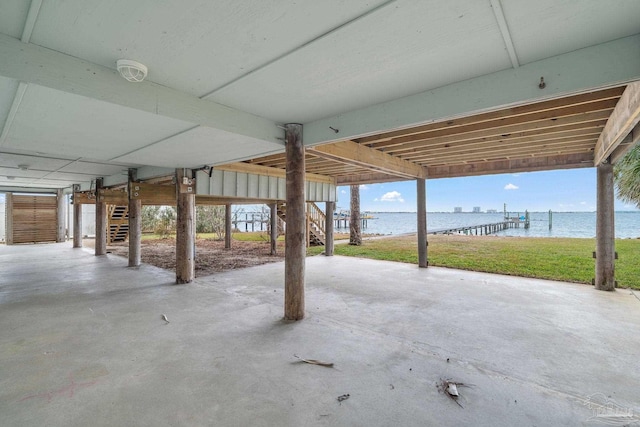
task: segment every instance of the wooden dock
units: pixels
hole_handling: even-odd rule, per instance
[[[521,224],[525,225],[525,221],[522,221],[516,218],[511,218],[500,222],[468,226],[464,226],[458,227],[437,229],[428,231],[428,234],[453,234],[476,235],[488,235],[511,228],[519,228]]]

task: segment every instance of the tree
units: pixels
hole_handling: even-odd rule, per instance
[[[196,233],[215,233],[217,240],[221,240],[224,238],[225,228],[225,206],[196,206]]]
[[[142,232],[154,232],[158,226],[159,218],[160,206],[142,206]]]
[[[622,200],[629,203],[633,203],[640,209],[640,144],[636,144],[615,166],[614,171],[615,181],[617,189],[618,197]]]
[[[349,245],[355,245],[360,246],[362,243],[361,230],[360,207],[360,202],[359,185],[350,185],[350,236]]]

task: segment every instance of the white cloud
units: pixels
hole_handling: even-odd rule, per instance
[[[405,201],[402,197],[401,193],[400,193],[396,191],[392,191],[384,194],[380,199],[380,201],[389,202],[398,202],[402,203]]]
[[[369,190],[369,186],[368,186],[364,184],[363,184],[359,186],[360,190]]]
[[[341,194],[346,194],[347,193],[346,190],[341,190]]]
[[[580,205],[586,205],[588,204],[584,201],[580,202]]]
[[[506,190],[515,190],[519,189],[519,187],[511,183],[509,183],[503,188]]]

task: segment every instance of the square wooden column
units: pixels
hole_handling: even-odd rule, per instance
[[[325,203],[325,256],[333,256],[334,252],[334,215],[336,203],[331,201]]]
[[[106,251],[107,237],[106,233],[107,223],[107,208],[106,204],[102,199],[101,191],[103,187],[103,178],[96,178],[96,204],[95,213],[96,217],[95,224],[95,255],[97,256],[106,255]]]
[[[176,284],[184,284],[192,282],[195,277],[195,179],[191,177],[191,169],[176,169],[177,215],[176,238]]]
[[[419,267],[424,268],[428,268],[427,247],[427,232],[426,209],[426,179],[416,179],[417,187],[417,227],[418,255]]]
[[[128,223],[129,227],[128,231],[129,235],[129,241],[128,264],[129,267],[136,267],[141,265],[141,244],[142,222],[142,201],[137,196],[134,185],[137,180],[137,169],[129,169],[128,174],[128,202],[129,214]]]
[[[78,203],[79,196],[74,195],[74,201],[73,208],[74,206],[73,223],[73,248],[80,248],[83,246],[82,223],[82,204]]]
[[[65,211],[65,197],[62,190],[58,189],[56,194],[57,202],[57,229],[56,242],[64,242],[66,236]]]
[[[286,124],[285,129],[286,159],[286,192],[287,222],[285,236],[285,298],[284,316],[286,320],[299,320],[303,318],[305,305],[304,295],[305,289],[306,225],[305,200],[305,156],[302,138],[302,124]]]
[[[276,255],[277,251],[278,225],[277,207],[277,203],[269,203],[270,213],[270,255]]]
[[[595,286],[597,290],[611,291],[615,290],[615,238],[614,205],[614,180],[613,165],[609,163],[604,163],[597,166],[597,207],[596,230],[596,252],[595,275]]]
[[[232,233],[232,204],[226,204],[225,207],[225,249],[231,249]]]

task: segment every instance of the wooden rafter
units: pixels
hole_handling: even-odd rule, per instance
[[[609,118],[601,135],[596,144],[594,162],[596,166],[606,161],[607,159],[640,121],[640,81],[636,81],[628,85],[618,102]]]
[[[415,178],[413,173],[400,174],[388,167],[392,159],[428,169],[428,178],[437,178],[548,169],[592,167],[599,138],[604,139],[605,125],[614,130],[613,123],[617,121],[617,131],[608,131],[613,144],[601,144],[613,161],[623,155],[632,144],[640,138],[638,119],[638,83],[617,87],[492,111],[368,136],[349,141],[317,146],[306,150],[306,172],[334,177],[339,185],[395,181]],[[277,154],[249,161],[254,164],[285,169],[284,155]],[[359,150],[366,151],[368,158],[364,162],[357,154]],[[387,166],[383,168],[370,158],[381,158]],[[626,113],[615,113],[625,109]]]
[[[350,165],[357,166],[376,171],[407,178],[425,178],[426,174],[424,170],[421,166],[416,164],[365,146],[352,141],[344,141],[336,143],[309,148],[315,155]]]

